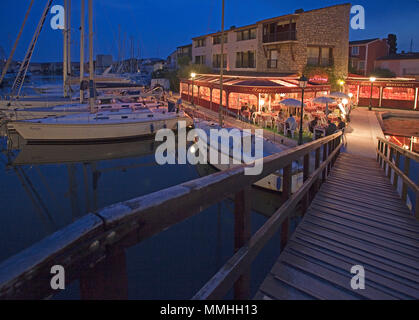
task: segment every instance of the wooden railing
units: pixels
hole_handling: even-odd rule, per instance
[[[113,205],[87,215],[0,264],[0,298],[42,298],[54,293],[50,285],[52,265],[62,265],[65,269],[67,283],[80,278],[80,288],[96,287],[90,276],[98,265],[121,248],[129,247],[174,225],[233,195],[235,199],[235,254],[207,284],[195,295],[193,299],[223,298],[234,285],[234,296],[241,299],[250,297],[250,265],[270,238],[281,228],[281,247],[283,248],[288,239],[290,215],[300,203],[304,212],[322,182],[326,178],[338,155],[341,145],[342,132],[263,158],[263,172],[259,175],[244,175],[245,165],[239,166],[130,200]],[[283,168],[283,191],[284,203],[252,237],[250,230],[250,217],[251,185],[266,176],[275,172]],[[303,158],[303,185],[292,195],[292,163]],[[314,171],[310,172],[310,156],[314,156]],[[88,278],[89,284],[82,283]],[[97,287],[103,287],[102,283],[98,283]],[[85,293],[81,295],[85,298],[89,298]]]
[[[401,180],[401,188],[400,192],[402,200],[406,203],[408,196],[408,189],[410,188],[413,192],[415,196],[415,205],[412,204],[412,211],[419,221],[419,186],[409,176],[411,164],[411,161],[414,161],[418,167],[419,165],[419,155],[415,153],[402,148],[395,144],[382,138],[378,137],[377,160],[386,173],[386,174],[392,181],[394,187],[399,190],[399,177]],[[403,170],[400,169],[402,155],[404,157]]]

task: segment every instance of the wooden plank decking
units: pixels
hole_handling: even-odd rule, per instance
[[[391,185],[390,181],[374,159],[341,153],[328,179],[322,186],[299,225],[257,293],[255,299],[419,299],[419,223],[412,215]],[[365,289],[353,290],[349,284],[353,276],[350,272],[352,265],[362,265],[365,270]]]

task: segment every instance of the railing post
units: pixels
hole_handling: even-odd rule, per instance
[[[234,212],[235,216],[234,229],[234,247],[236,252],[248,242],[251,237],[251,187],[247,187],[235,194],[235,205]],[[234,286],[234,298],[238,300],[249,299],[250,297],[250,265],[246,272],[240,275]]]
[[[382,156],[384,148],[384,142],[382,142],[380,148],[380,160],[379,162],[381,168],[383,165],[383,158]]]
[[[310,153],[308,153],[304,156],[303,169],[303,183],[308,179],[310,172]],[[306,210],[307,210],[309,203],[309,192],[307,192],[304,196],[301,203],[302,203],[302,215],[304,215]]]
[[[328,152],[329,144],[324,144],[323,147],[323,157],[322,159],[323,163],[327,159],[329,151]],[[322,182],[325,182],[326,180],[327,174],[329,169],[328,166],[325,166],[324,170],[322,172]]]
[[[400,153],[399,151],[395,150],[395,166],[400,169]],[[397,192],[398,186],[398,176],[396,172],[394,172],[393,186],[396,190]]]
[[[340,142],[340,140],[342,136],[340,136],[333,139],[333,147],[332,151],[333,153],[338,146],[339,146]],[[333,158],[333,162],[332,167],[334,166],[336,161],[339,154],[339,150],[334,156]]]
[[[329,141],[327,144],[327,150],[328,148],[327,155],[328,157],[332,152],[332,141]],[[328,170],[327,169],[327,174],[329,174],[331,170],[332,164],[330,161],[327,166]]]
[[[117,247],[111,249],[106,258],[99,262],[92,268],[83,271],[80,277],[80,292],[82,300],[123,300],[128,299],[128,282],[125,251],[122,247],[117,246]]]
[[[388,157],[389,162],[392,162],[393,153],[393,149],[390,145],[389,147],[389,159]],[[388,165],[388,169],[387,176],[390,180],[391,183],[391,174],[392,170],[390,165]]]
[[[377,152],[377,161],[378,163],[380,159],[380,155],[379,153],[381,146],[382,142],[379,140],[378,139]]]
[[[320,164],[320,147],[315,150],[315,164],[314,171],[319,168]],[[313,188],[314,194],[316,194],[319,188],[320,179],[317,179],[315,183],[313,184]],[[324,144],[323,147],[325,146]]]
[[[409,176],[410,166],[410,158],[407,156],[405,156],[404,166],[404,170],[403,171],[406,176]],[[407,196],[407,184],[406,184],[403,179],[402,188],[402,199],[405,203],[406,202]]]
[[[291,195],[292,185],[292,163],[290,163],[290,164],[284,167],[283,170],[283,178],[282,193],[283,199],[284,201],[288,200]],[[287,217],[284,221],[281,226],[281,237],[280,250],[282,251],[284,248],[288,240],[289,226],[289,217]]]
[[[384,173],[387,174],[387,170],[389,167],[388,162],[387,164],[386,158],[388,161],[388,148],[389,148],[388,144],[385,145],[384,154],[384,161],[383,165]]]

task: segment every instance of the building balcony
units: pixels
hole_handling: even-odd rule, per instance
[[[263,43],[272,43],[277,42],[292,41],[296,41],[296,32],[295,30],[293,31],[286,31],[282,32],[270,33],[263,35]]]

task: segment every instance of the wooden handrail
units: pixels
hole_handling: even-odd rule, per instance
[[[399,146],[394,143],[387,140],[385,138],[377,137],[377,140],[390,146],[394,149],[398,151],[401,155],[406,156],[413,160],[417,162],[419,162],[419,154],[416,153],[409,150],[407,150]]]
[[[342,144],[342,141],[333,152],[328,157],[326,161],[322,163],[304,183],[302,187],[285,202],[252,237],[247,245],[243,247],[231,258],[227,262],[193,298],[198,300],[205,299],[219,299],[225,296],[238,278],[250,265],[260,251],[275,233],[281,225],[307,193],[320,176],[322,172],[337,155]]]
[[[401,196],[403,201],[406,201],[408,188],[410,188],[415,194],[416,201],[415,208],[412,208],[417,219],[419,220],[419,185],[409,178],[409,173],[410,161],[412,160],[419,164],[419,155],[413,152],[404,149],[385,139],[378,137],[377,156],[377,160],[387,174],[390,179],[393,171],[394,175],[393,185],[397,190],[398,183],[398,179],[401,178],[402,184]],[[403,171],[399,168],[400,162],[400,156],[404,156],[405,158]],[[393,156],[395,156],[395,163],[393,163]]]
[[[49,280],[51,266],[56,264],[64,266],[66,271],[66,279],[77,279],[84,265],[88,268],[93,266],[104,257],[112,246],[130,246],[160,232],[198,213],[233,194],[239,194],[244,189],[270,174],[289,165],[294,161],[309,156],[312,151],[316,151],[316,173],[308,177],[302,188],[288,199],[282,212],[288,213],[318,179],[318,175],[332,163],[339,151],[342,132],[334,134],[282,152],[263,158],[263,169],[261,175],[244,175],[246,165],[242,165],[146,195],[106,207],[94,213],[90,213],[5,261],[0,264],[0,298],[14,298],[18,297],[41,298],[52,293]],[[328,159],[320,165],[318,157],[321,147],[329,145],[329,155]],[[285,213],[275,212],[275,226],[281,223]],[[264,239],[270,238],[273,227],[265,226],[269,234],[260,236]],[[254,240],[256,245],[260,246],[265,242]],[[259,250],[254,250],[252,255],[246,254],[247,259]],[[232,278],[237,279],[241,274],[235,274]],[[243,246],[237,253],[246,250]],[[307,157],[303,163],[309,164]],[[305,171],[307,176],[308,167]]]

